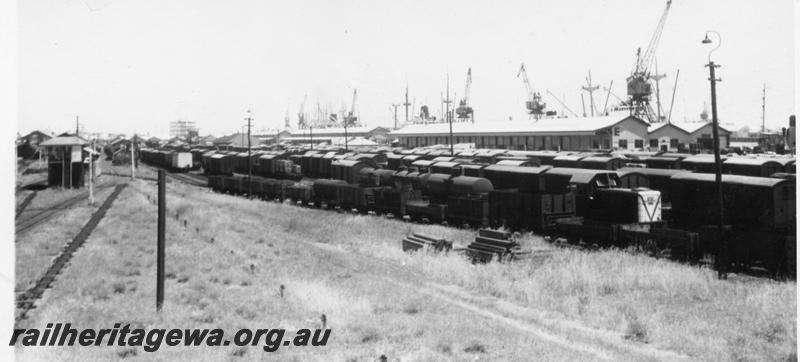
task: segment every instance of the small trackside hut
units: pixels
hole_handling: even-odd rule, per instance
[[[67,188],[76,188],[83,187],[84,183],[85,173],[83,159],[83,148],[89,144],[89,142],[80,137],[72,136],[62,136],[50,139],[41,143],[40,146],[45,148],[48,158],[48,185],[51,187],[61,186]]]

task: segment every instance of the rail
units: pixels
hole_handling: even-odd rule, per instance
[[[82,246],[105,215],[113,202],[128,184],[118,184],[112,193],[84,226],[71,242],[66,245],[58,257],[55,258],[43,276],[37,280],[34,286],[25,291],[18,297],[16,302],[18,315],[15,320],[17,322],[27,318],[27,313],[35,307],[35,302],[40,299],[46,289],[50,288],[56,277],[62,271],[78,248]]]

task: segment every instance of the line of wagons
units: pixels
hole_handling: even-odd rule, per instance
[[[199,164],[209,176],[209,186],[214,190],[278,200],[290,200],[304,205],[391,214],[416,220],[533,230],[557,239],[623,247],[637,245],[667,253],[676,258],[693,261],[715,254],[718,243],[714,175],[677,169],[608,166],[620,157],[592,155],[581,158],[584,165],[596,163],[596,169],[569,167],[556,163],[559,156],[534,159],[505,153],[448,156],[383,153],[344,154],[334,151],[308,151],[302,154],[274,151],[251,154],[252,167],[246,153],[208,151],[200,153]],[[724,205],[730,265],[737,268],[762,267],[776,274],[790,274],[794,272],[795,178],[779,173],[774,178],[723,174]],[[251,170],[254,176],[249,183],[246,176]]]

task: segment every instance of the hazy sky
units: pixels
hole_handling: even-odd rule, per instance
[[[463,94],[467,67],[473,67],[471,98],[479,122],[507,122],[509,115],[524,115],[525,90],[521,79],[515,77],[521,62],[525,62],[533,87],[544,94],[546,88],[565,99],[569,107],[581,114],[580,90],[590,69],[595,82],[606,86],[613,80],[613,92],[624,97],[624,83],[634,64],[637,46],[645,49],[667,1],[622,0],[527,1],[321,1],[81,0],[28,0],[19,2],[19,131],[41,128],[54,131],[74,129],[75,114],[89,131],[133,132],[167,135],[170,121],[179,119],[195,121],[203,133],[219,135],[240,130],[247,108],[252,109],[256,128],[279,128],[288,109],[294,126],[300,102],[307,93],[306,109],[316,109],[317,102],[340,109],[343,101],[350,105],[353,89],[358,88],[357,110],[365,124],[392,125],[391,103],[401,103],[406,82],[417,108],[426,103],[438,115],[440,94],[444,91],[446,74],[450,75],[451,92]],[[760,126],[762,84],[766,82],[766,126],[781,127],[795,111],[794,6],[793,1],[674,0],[657,53],[659,71],[669,76],[661,82],[662,102],[669,104],[676,70],[680,70],[672,121],[695,120],[710,97],[705,64],[711,46],[700,44],[707,29],[719,31],[724,41],[712,57],[719,65],[718,105],[721,121]],[[549,107],[562,111],[555,99],[545,96]],[[594,100],[602,105],[606,97],[601,87]]]

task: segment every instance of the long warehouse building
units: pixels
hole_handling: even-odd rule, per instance
[[[646,150],[651,148],[660,149],[666,144],[669,149],[687,147],[698,140],[687,137],[691,132],[680,132],[680,138],[673,142],[664,130],[653,136],[649,131],[658,130],[636,116],[603,116],[587,118],[548,118],[537,120],[519,120],[488,123],[453,122],[453,144],[474,143],[477,148],[487,148],[521,150],[574,150],[597,149]],[[431,123],[429,124],[411,124],[392,132],[391,137],[397,141],[398,145],[410,148],[449,144],[449,123]],[[722,146],[727,148],[729,132],[721,130]],[[656,143],[650,140],[655,137]]]

